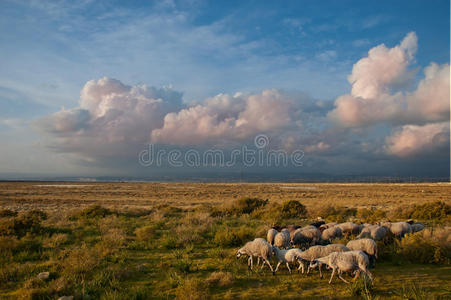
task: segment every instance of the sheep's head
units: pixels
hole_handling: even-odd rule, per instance
[[[316,259],[315,259],[311,261],[309,266],[312,270],[313,269],[317,267],[322,263]]]
[[[297,254],[296,259],[297,261],[303,263],[303,264],[307,264],[311,262],[310,261],[305,259],[298,255]]]
[[[236,256],[237,260],[238,259],[243,255],[245,254],[242,248],[238,250]]]

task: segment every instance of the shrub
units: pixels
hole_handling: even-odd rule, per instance
[[[254,211],[252,214],[252,217],[266,221],[264,222],[270,224],[276,225],[274,224],[279,224],[283,222],[285,218],[283,218],[281,213],[282,207],[282,205],[278,203],[274,202],[270,202],[270,203],[259,209]]]
[[[349,208],[341,206],[334,206],[329,205],[325,206],[322,206],[310,212],[310,216],[313,218],[321,217],[325,219],[326,221],[331,222],[343,222],[348,220],[348,218],[356,216],[357,210],[356,208]]]
[[[17,216],[17,212],[7,209],[4,209],[0,210],[0,218],[7,217],[13,217]]]
[[[19,246],[19,242],[17,238],[14,236],[0,236],[0,254],[1,258],[5,258],[6,257],[11,256],[15,253]]]
[[[0,235],[14,235],[20,238],[20,237],[24,236],[29,233],[32,234],[37,234],[41,233],[43,229],[41,225],[41,221],[46,218],[46,214],[42,212],[38,211],[31,211],[24,213],[20,214],[16,217],[4,218],[0,220]]]
[[[157,205],[157,210],[161,213],[162,213],[164,217],[174,217],[179,215],[184,211],[181,208],[172,206],[168,204],[162,204],[158,206]]]
[[[184,274],[186,274],[197,271],[198,270],[198,266],[194,266],[194,262],[190,259],[187,257],[182,257],[184,258],[179,258],[174,260],[172,264],[172,267],[178,271]]]
[[[268,200],[263,200],[256,198],[245,197],[240,199],[235,200],[227,210],[230,214],[236,215],[249,214],[253,212],[253,211],[257,209],[265,206],[268,202]]]
[[[100,249],[94,247],[88,248],[85,244],[81,247],[66,251],[67,257],[59,262],[62,269],[62,275],[68,278],[72,278],[77,280],[83,278],[93,271],[102,262],[103,256]]]
[[[299,201],[293,200],[289,200],[291,201],[287,201],[282,204],[281,213],[281,217],[284,218],[305,218],[307,215],[307,210],[305,206],[301,203]]]
[[[102,218],[113,213],[110,210],[99,205],[92,205],[85,208],[84,208],[77,212],[72,215],[70,219],[72,220],[83,219],[98,218]]]
[[[50,237],[45,239],[43,243],[44,245],[44,247],[51,248],[56,248],[68,242],[69,239],[67,234],[61,233],[57,233],[59,234],[54,234]]]
[[[371,208],[361,208],[357,210],[356,217],[358,217],[361,221],[369,223],[375,223],[386,217],[386,212],[382,210],[373,207]]]
[[[138,228],[135,230],[135,234],[138,241],[148,242],[152,241],[155,237],[156,235],[156,231],[154,226],[152,225],[146,225],[146,226]]]
[[[169,249],[174,249],[178,247],[178,240],[176,236],[172,233],[167,232],[161,236],[159,240],[159,244],[164,248]]]
[[[412,234],[406,235],[402,240],[396,241],[397,245],[397,253],[407,260],[416,263],[435,263],[450,264],[451,260],[451,245],[448,240],[449,240],[451,232],[445,229],[441,229],[433,230],[428,229]]]
[[[441,220],[449,218],[451,214],[451,206],[444,202],[438,201],[434,201],[436,202],[432,202],[421,204],[416,204],[406,207],[400,207],[394,211],[394,216],[398,218],[407,219],[432,220]]]
[[[232,285],[234,281],[234,277],[233,277],[232,273],[219,271],[220,272],[214,272],[210,274],[206,281],[211,286],[217,286],[224,287]]]
[[[254,231],[246,226],[242,226],[238,228],[229,228],[225,226],[216,231],[215,235],[214,240],[219,246],[226,247],[230,247],[242,245],[246,242],[250,240],[254,237]]]

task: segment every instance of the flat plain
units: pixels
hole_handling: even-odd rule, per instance
[[[73,295],[77,299],[203,299],[212,298],[251,299],[329,298],[387,298],[400,299],[443,298],[451,297],[450,236],[450,223],[451,185],[447,183],[404,184],[272,183],[177,183],[89,182],[79,183],[51,182],[0,182],[1,237],[0,294],[1,298],[54,299],[64,295]],[[327,283],[330,273],[321,280],[317,272],[310,274],[289,274],[287,268],[282,268],[274,277],[268,269],[249,271],[245,259],[237,260],[235,256],[237,249],[247,241],[257,237],[265,237],[269,226],[291,224],[306,225],[320,218],[330,221],[376,222],[386,220],[405,220],[411,217],[426,224],[427,230],[403,239],[380,243],[381,256],[372,270],[375,280],[371,283],[361,280],[347,285],[336,278],[331,285]],[[237,205],[245,197],[267,200],[263,205],[249,211],[240,211]],[[305,212],[285,216],[279,212],[292,199],[305,206]],[[50,272],[49,280],[36,280],[37,273]],[[353,236],[335,242],[345,242]]]

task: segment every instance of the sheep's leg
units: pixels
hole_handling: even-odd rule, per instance
[[[264,259],[262,259],[261,271],[264,267],[266,265],[264,263]]]
[[[302,267],[302,274],[304,270],[303,267],[303,263],[301,262],[299,262],[299,265],[297,269],[298,270],[298,274]]]
[[[319,270],[321,280],[323,277],[321,269],[322,269],[322,264],[319,264],[318,268]]]
[[[281,262],[280,260],[276,266],[276,270],[275,268],[274,272],[277,272],[279,267],[281,263]]]
[[[273,274],[275,274],[275,272],[269,261],[267,259],[263,260],[266,262]]]
[[[359,268],[356,272],[355,277],[353,279],[354,282],[360,275],[361,271]]]
[[[371,273],[367,270],[366,269],[365,274],[367,274],[371,281],[373,281],[373,277]]]
[[[336,269],[334,267],[332,270],[331,278],[330,276],[329,284],[331,284],[333,278],[335,274]]]
[[[253,267],[253,258],[254,257],[250,256],[250,268],[252,271]]]
[[[342,272],[339,272],[338,275],[339,278],[344,282],[348,284],[350,283],[342,277]]]
[[[288,262],[287,261],[286,265],[288,269],[290,274],[292,273],[291,269]]]
[[[259,266],[260,262],[260,257],[257,257],[257,268]]]
[[[304,270],[305,267],[303,262],[301,260],[299,267],[298,268],[298,272],[302,267],[302,274],[304,274],[305,268]]]

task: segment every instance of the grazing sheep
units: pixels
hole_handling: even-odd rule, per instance
[[[246,243],[243,247],[238,250],[236,257],[239,258],[243,255],[248,255],[249,257],[248,261],[248,265],[252,270],[253,266],[253,257],[263,258],[262,270],[266,262],[274,275],[274,271],[269,261],[271,259],[273,251],[272,247],[267,241],[262,238],[257,238],[252,241]]]
[[[388,230],[386,227],[377,225],[370,225],[372,226],[367,226],[363,228],[361,232],[357,237],[358,239],[365,238],[370,238],[376,241],[381,240],[385,237],[388,232]]]
[[[368,256],[364,252],[357,250],[353,251],[343,252],[334,252],[324,257],[313,260],[310,264],[309,268],[315,268],[320,266],[324,264],[328,266],[332,269],[332,274],[328,283],[331,284],[333,278],[336,272],[337,272],[340,279],[346,283],[350,283],[342,277],[342,272],[351,272],[356,271],[355,280],[359,277],[360,273],[363,272],[372,280],[373,279],[372,274],[368,271],[369,261]]]
[[[329,227],[331,228],[324,229],[321,234],[321,239],[325,241],[331,241],[334,239],[343,237],[342,236],[342,231],[340,227]]]
[[[336,225],[336,227],[339,227],[344,235],[356,234],[360,234],[359,233],[361,229],[360,226],[352,222],[344,222],[346,223],[341,223]]]
[[[280,265],[280,264],[285,263],[291,275],[292,272],[290,267],[290,263],[295,265],[298,260],[297,261],[297,256],[302,252],[300,249],[296,249],[282,250],[277,247],[273,247],[274,255],[275,253],[275,258],[277,259],[278,263],[274,271],[275,274],[277,272]]]
[[[282,231],[277,233],[274,238],[274,242],[273,245],[274,246],[281,248],[289,248],[290,243],[290,239],[288,230],[287,229],[283,229]]]
[[[418,232],[424,230],[425,227],[424,224],[418,222],[413,224],[412,223],[411,228],[413,233]]]
[[[274,229],[272,228],[268,230],[267,235],[267,239],[268,243],[272,246],[274,245],[274,240],[275,236],[278,232]]]
[[[291,225],[287,225],[286,228],[290,233],[294,231],[299,228],[301,228],[301,226],[297,225],[289,224]]]
[[[300,246],[305,245],[314,245],[319,241],[321,237],[321,233],[316,227],[312,226],[308,226],[306,227],[297,229],[293,234],[290,241],[291,245],[296,246],[296,245]]]
[[[371,266],[374,266],[375,260],[378,256],[377,255],[377,245],[375,241],[371,239],[367,238],[363,238],[363,239],[352,240],[347,243],[346,247],[347,247],[351,250],[360,250],[366,253],[368,256],[370,260],[371,264]]]
[[[385,227],[390,230],[391,233],[396,237],[402,238],[405,234],[412,233],[412,228],[410,224],[406,222],[397,222],[393,223],[389,222],[384,222],[380,223],[380,225]]]
[[[297,229],[301,228],[301,226],[297,225],[287,225],[286,229],[289,231],[290,235],[290,239],[291,239],[294,233]]]
[[[339,223],[335,222],[330,222],[325,224],[324,224],[319,227],[320,231],[322,229],[327,229],[335,226]]]
[[[351,250],[345,246],[341,244],[331,244],[326,246],[319,246],[321,245],[311,247],[305,251],[296,254],[298,260],[300,264],[298,270],[302,268],[302,273],[304,273],[304,269],[307,263],[311,262],[315,259],[323,257],[328,255],[333,252],[343,252]],[[321,266],[319,269],[320,277],[322,277]],[[310,267],[307,268],[307,275],[310,271]]]

